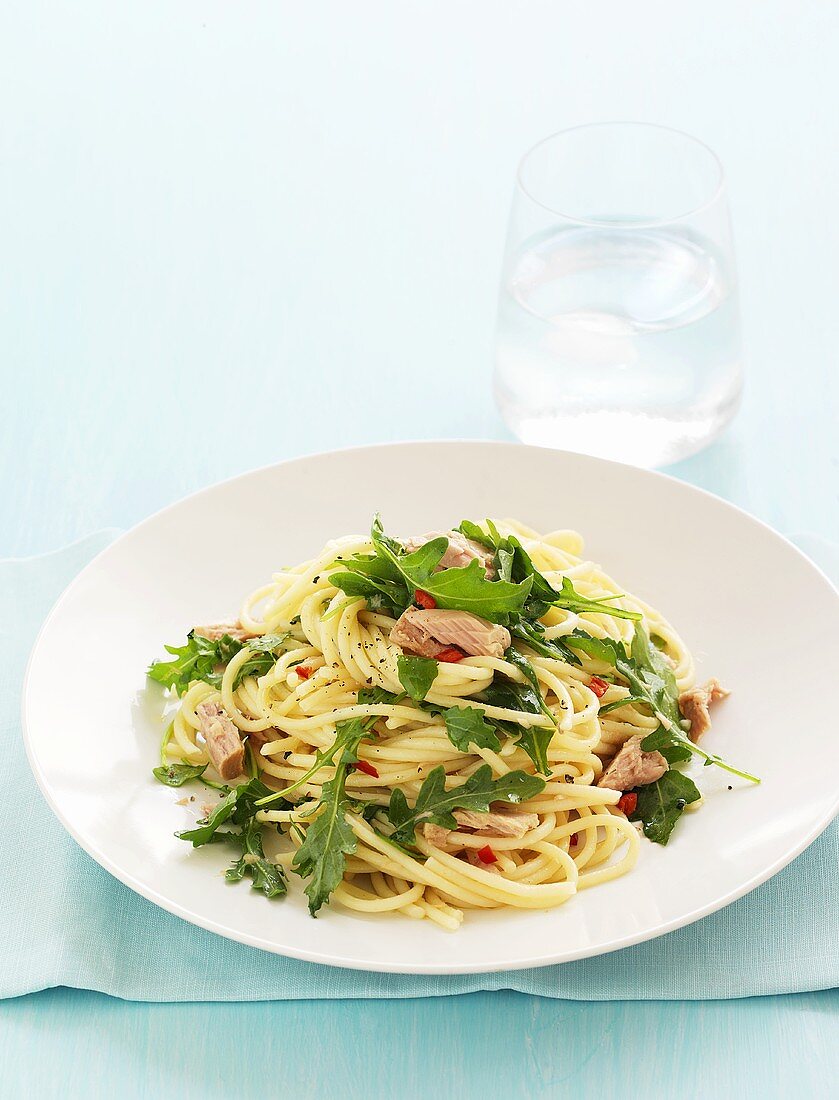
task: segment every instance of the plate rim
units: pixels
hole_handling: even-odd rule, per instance
[[[664,472],[566,450],[538,447],[506,440],[447,438],[390,441],[310,452],[244,471],[195,490],[155,511],[121,533],[100,551],[75,575],[56,598],[37,633],[27,659],[21,690],[21,729],[27,760],[38,786],[52,812],[69,835],[98,864],[135,893],[182,920],[233,941],[283,957],[346,969],[383,973],[442,975],[496,973],[563,964],[607,954],[651,940],[687,926],[726,907],[778,874],[814,842],[839,814],[839,790],[823,815],[804,836],[765,868],[722,896],[657,926],[655,931],[630,932],[605,946],[597,945],[539,957],[507,958],[492,964],[470,963],[389,963],[377,960],[343,958],[309,949],[283,946],[231,927],[166,897],[120,868],[117,863],[71,824],[58,804],[33,748],[28,711],[32,669],[44,636],[66,599],[100,559],[137,531],[185,503],[241,480],[305,461],[380,450],[441,446],[489,446],[496,449],[556,454],[606,467],[617,467],[677,485],[679,490],[711,499],[785,545],[824,581],[838,600],[839,588],[813,560],[788,538],[746,510],[712,492]]]

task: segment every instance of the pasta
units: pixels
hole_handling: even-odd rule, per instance
[[[164,743],[160,777],[174,785],[199,774],[205,781],[214,774],[214,737],[232,736],[208,722],[233,723],[233,752],[244,742],[251,773],[249,793],[224,787],[204,815],[211,828],[242,826],[231,839],[244,852],[228,878],[253,873],[253,885],[283,893],[289,871],[304,875],[313,913],[326,900],[360,914],[398,914],[455,930],[468,910],[553,908],[587,888],[628,873],[638,858],[641,840],[623,791],[601,784],[607,764],[631,738],[644,738],[671,725],[655,691],[658,675],[673,699],[693,688],[693,657],[670,624],[655,610],[623,590],[597,565],[583,558],[581,537],[570,530],[540,535],[516,520],[470,527],[469,555],[486,545],[486,577],[476,563],[445,568],[446,534],[411,549],[384,537],[335,539],[313,560],[280,571],[244,601],[236,625],[197,629],[189,641],[193,673],[206,655],[213,670],[186,683]],[[529,590],[523,611],[494,615],[509,643],[502,653],[469,654],[435,640],[436,661],[395,644],[398,600],[375,570],[403,581],[408,599],[438,608],[437,599],[413,585],[407,564],[420,556],[423,544],[437,564],[425,574],[434,592],[470,573],[481,593]],[[533,602],[538,576],[553,594],[574,593],[550,606]],[[630,672],[596,654],[604,641],[634,664]],[[174,662],[156,663],[150,673],[172,687]],[[645,678],[634,640],[645,638],[651,674]],[[693,784],[661,758],[667,775]],[[431,676],[425,695],[411,680]],[[672,736],[688,743],[683,720]],[[478,790],[459,806],[458,791]],[[267,858],[261,844],[271,839],[275,851]],[[232,654],[220,653],[221,635]],[[527,607],[540,617],[526,622]]]

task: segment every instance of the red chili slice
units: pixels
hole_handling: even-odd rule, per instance
[[[492,864],[497,862],[497,858],[491,846],[488,844],[477,851],[477,857],[485,864]]]
[[[379,772],[372,763],[364,760],[360,760],[356,762],[355,767],[360,771],[374,778],[379,778]]]
[[[439,662],[450,663],[455,663],[461,661],[467,655],[456,647],[450,646],[445,648],[437,654],[435,659]]]
[[[298,676],[302,679],[307,680],[311,675],[313,670],[309,667],[304,665],[297,665],[295,669]]]
[[[575,833],[571,834],[570,839],[570,846],[576,846],[579,842],[579,834],[575,832]]]
[[[589,682],[589,687],[599,699],[606,693],[610,685],[600,677],[592,676]]]
[[[634,812],[637,807],[638,795],[634,792],[623,793],[617,803],[617,808],[623,813],[628,816]]]
[[[415,603],[423,609],[430,610],[437,608],[437,603],[433,596],[423,590],[416,589],[415,594]]]

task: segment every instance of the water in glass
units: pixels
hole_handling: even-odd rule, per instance
[[[507,423],[523,442],[580,451],[646,466],[666,465],[700,449],[726,425],[738,403],[741,383],[738,310],[735,278],[714,243],[690,229],[675,226],[644,228],[625,224],[550,228],[528,239],[507,260],[505,281],[501,289],[496,350],[496,398]]]

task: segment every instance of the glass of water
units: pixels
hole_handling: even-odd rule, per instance
[[[496,401],[508,426],[523,442],[583,452],[643,466],[657,466],[677,461],[701,449],[720,433],[738,408],[742,379],[737,283],[732,236],[721,163],[708,147],[682,132],[640,123],[605,123],[577,127],[549,137],[531,149],[520,163],[510,220],[498,314],[495,380]]]

